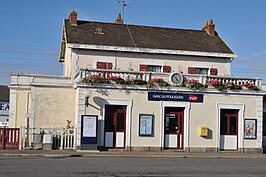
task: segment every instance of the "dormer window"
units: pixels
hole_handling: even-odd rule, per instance
[[[103,29],[101,28],[96,28],[95,30],[95,34],[104,34]]]

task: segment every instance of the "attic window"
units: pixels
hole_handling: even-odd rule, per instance
[[[96,28],[95,30],[95,34],[104,34],[103,29],[101,28]]]

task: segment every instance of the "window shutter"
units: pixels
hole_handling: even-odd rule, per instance
[[[210,68],[210,75],[218,75],[218,69],[216,68]]]
[[[106,63],[104,62],[97,62],[97,69],[106,69]]]
[[[196,68],[192,67],[188,67],[188,74],[196,74]]]
[[[140,65],[139,68],[140,71],[148,71],[148,65]]]
[[[102,62],[97,62],[97,69],[112,69],[112,63]]]
[[[107,69],[111,70],[112,68],[112,63],[107,63],[106,66],[107,66],[106,70]]]
[[[171,66],[163,66],[163,72],[170,73],[171,71]]]

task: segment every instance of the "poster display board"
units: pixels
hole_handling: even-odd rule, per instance
[[[94,116],[84,116],[83,119],[83,137],[96,137],[96,136],[97,131],[96,133],[97,126],[96,128],[97,122],[97,118]]]
[[[154,115],[144,114],[140,114],[139,117],[139,136],[153,136],[153,131],[154,133],[153,127]]]
[[[97,138],[98,120],[98,116],[96,115],[82,115],[81,126],[81,150],[96,150],[97,148]]]

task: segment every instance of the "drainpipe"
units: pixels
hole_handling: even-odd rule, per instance
[[[188,135],[188,148],[187,146],[188,150],[187,150],[189,153],[190,149],[190,109],[191,103],[188,105],[190,105],[187,111],[188,116],[187,114],[188,123],[187,121],[188,125],[187,126],[188,131],[187,129]]]

